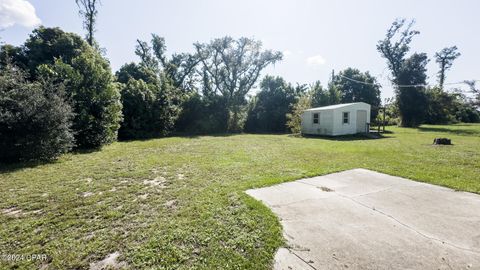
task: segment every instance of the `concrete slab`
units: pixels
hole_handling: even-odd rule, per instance
[[[357,169],[349,171],[311,178],[260,189],[248,190],[248,194],[265,203],[280,218],[288,246],[279,250],[276,255],[274,269],[442,269],[480,269],[480,196],[405,179],[363,169]]]

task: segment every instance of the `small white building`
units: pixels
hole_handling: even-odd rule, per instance
[[[304,111],[302,115],[302,134],[315,135],[322,135],[333,136],[354,134],[367,132],[368,124],[370,123],[371,107],[368,103],[358,102],[356,103],[340,104],[323,107],[313,108]]]

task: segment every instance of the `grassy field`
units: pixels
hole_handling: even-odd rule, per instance
[[[365,168],[466,191],[480,193],[480,125],[459,124],[451,126],[423,126],[418,129],[388,128],[393,132],[380,139],[364,139],[352,137],[340,139],[318,138],[298,138],[286,135],[251,135],[176,137],[143,141],[113,143],[101,151],[66,155],[57,162],[46,164],[20,164],[1,167],[0,175],[0,254],[47,254],[49,261],[27,260],[8,262],[0,259],[0,268],[88,269],[90,264],[100,261],[108,255],[116,252],[120,254],[119,265],[129,269],[270,269],[275,250],[284,243],[279,222],[266,207],[244,194],[245,189],[276,184],[281,182],[355,168]],[[455,146],[431,146],[434,137],[450,137]]]

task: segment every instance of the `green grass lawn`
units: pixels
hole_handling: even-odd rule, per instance
[[[119,259],[129,269],[270,269],[276,249],[284,243],[279,222],[268,208],[244,194],[245,189],[276,184],[281,182],[355,168],[364,168],[466,191],[480,193],[480,125],[461,124],[450,126],[423,126],[418,129],[388,128],[391,132],[381,139],[371,140],[351,137],[341,139],[319,138],[298,138],[286,135],[250,135],[177,137],[140,141],[115,143],[97,152],[65,155],[55,163],[32,165],[22,164],[3,166],[0,173],[0,254],[48,254],[48,263],[38,261],[0,262],[0,268],[30,269],[45,265],[50,269],[88,269],[90,263],[99,261],[115,251],[121,253]],[[450,137],[455,146],[431,146],[434,137]]]

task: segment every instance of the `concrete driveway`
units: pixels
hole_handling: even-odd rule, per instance
[[[363,169],[356,169],[348,171],[247,191],[248,194],[265,203],[280,219],[289,246],[277,251],[274,269],[480,269],[480,196],[383,174]]]

